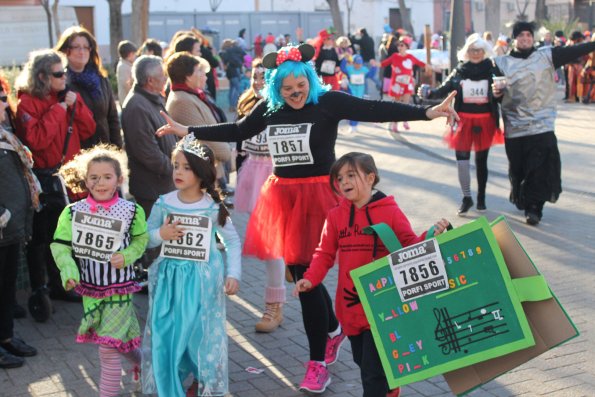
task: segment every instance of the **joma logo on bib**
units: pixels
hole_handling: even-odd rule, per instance
[[[88,215],[83,215],[80,220],[80,223],[90,225],[111,229],[113,226],[114,221],[109,220],[90,216]]]
[[[398,254],[398,262],[400,262],[419,256],[424,255],[426,254],[426,250],[424,246],[419,246],[406,251],[400,252]]]
[[[300,128],[298,127],[278,127],[274,129],[274,133],[279,135],[290,134],[298,133],[300,132]]]

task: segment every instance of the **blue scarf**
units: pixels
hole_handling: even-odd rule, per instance
[[[101,77],[97,69],[93,66],[87,65],[83,71],[79,73],[74,71],[68,66],[68,73],[71,83],[81,86],[84,90],[90,93],[92,98],[97,99],[101,97]]]

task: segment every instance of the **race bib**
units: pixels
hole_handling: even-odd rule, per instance
[[[98,262],[107,263],[113,254],[120,249],[124,238],[124,229],[125,225],[123,220],[113,218],[79,211],[76,211],[72,220],[72,246],[74,257],[81,259],[89,259]]]
[[[302,124],[274,125],[267,127],[268,143],[269,151],[275,167],[282,167],[309,164],[313,164],[314,162],[310,146],[310,135],[312,123],[304,123]]]
[[[249,139],[242,142],[242,150],[252,154],[259,155],[269,155],[269,150],[267,142],[267,134],[266,130],[255,136],[254,136]]]
[[[336,62],[332,60],[324,60],[321,65],[321,73],[330,74],[335,74],[335,72]]]
[[[365,81],[365,75],[363,74],[351,74],[350,77],[350,83],[354,85],[363,85]]]
[[[170,222],[181,221],[180,225],[184,230],[185,234],[176,240],[164,240],[161,246],[160,256],[177,259],[186,260],[203,261],[208,262],[210,252],[212,223],[210,218],[205,216],[182,214],[169,214]]]
[[[473,81],[473,80],[466,79],[461,81],[461,85],[463,89],[463,102],[466,103],[484,104],[488,102],[488,80]]]

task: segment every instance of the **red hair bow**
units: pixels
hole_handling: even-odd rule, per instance
[[[279,50],[279,51],[276,58],[276,64],[277,66],[286,61],[289,60],[298,62],[302,60],[302,56],[301,53],[297,47],[292,47],[288,49],[283,49]]]

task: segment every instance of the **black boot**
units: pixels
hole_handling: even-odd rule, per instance
[[[476,207],[477,211],[482,212],[486,211],[487,208],[485,202],[485,194],[478,194],[477,197],[477,203]]]
[[[49,297],[49,291],[46,286],[44,286],[35,290],[34,290],[28,301],[28,307],[31,314],[35,321],[40,322],[46,322],[50,318],[52,311],[52,305],[51,301]]]
[[[458,210],[457,212],[459,216],[463,216],[466,215],[469,210],[473,205],[474,204],[472,198],[469,196],[464,196],[461,205]]]

